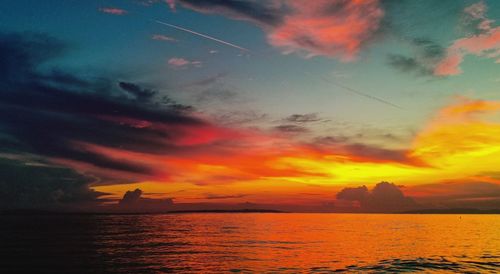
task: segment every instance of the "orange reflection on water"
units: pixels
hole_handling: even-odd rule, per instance
[[[135,217],[134,222],[144,228],[145,232],[114,239],[109,243],[113,246],[124,240],[133,238],[135,246],[128,247],[127,253],[136,250],[145,264],[160,265],[169,269],[195,272],[248,271],[256,272],[275,271],[292,273],[317,270],[326,271],[342,269],[349,269],[353,271],[365,271],[377,267],[388,271],[403,268],[429,272],[441,269],[451,271],[477,271],[474,263],[481,264],[486,269],[499,267],[498,263],[500,251],[500,215],[419,215],[365,214],[175,214],[173,215],[155,215]],[[125,219],[134,217],[118,216]],[[131,258],[132,262],[138,258]]]

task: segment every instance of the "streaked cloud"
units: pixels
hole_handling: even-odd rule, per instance
[[[151,39],[159,41],[172,42],[177,42],[179,41],[175,38],[161,34],[155,34],[151,36]]]

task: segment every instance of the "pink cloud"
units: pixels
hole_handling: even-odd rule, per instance
[[[165,0],[165,1],[168,5],[171,10],[174,11],[176,10],[176,5],[175,0]]]
[[[496,27],[486,33],[456,40],[448,49],[446,57],[438,63],[434,71],[434,74],[440,76],[444,76],[461,74],[462,72],[460,65],[465,55],[474,55],[489,58],[497,58],[496,63],[500,63],[500,27]]]
[[[331,57],[337,57],[345,61],[354,59],[364,44],[372,37],[374,32],[379,28],[380,21],[384,14],[377,0],[332,2],[328,0],[310,1],[301,0],[285,2],[292,10],[291,14],[284,17],[283,23],[273,28],[268,30],[268,40],[272,45],[283,49],[285,53],[296,52],[305,52],[308,57],[312,56],[321,55]]]
[[[495,21],[486,19],[485,14],[487,7],[483,2],[480,2],[465,8],[464,13],[474,19],[481,19],[476,28],[482,33],[455,40],[447,50],[447,54],[437,65],[434,70],[434,74],[440,76],[445,76],[461,74],[460,64],[461,64],[465,55],[474,55],[489,58],[496,58],[496,63],[500,63],[500,27],[491,28],[491,24]]]
[[[434,74],[439,76],[456,75],[463,73],[459,66],[463,59],[463,55],[459,52],[450,52],[452,53],[447,53],[447,56],[438,63],[434,70]]]
[[[128,13],[126,10],[118,8],[112,7],[103,7],[99,9],[99,11],[104,13],[116,15],[124,15]]]
[[[152,36],[151,39],[160,41],[173,42],[177,42],[178,40],[172,37],[171,37],[164,35],[158,34],[156,34]]]
[[[201,61],[195,61],[197,60],[191,61],[183,58],[177,57],[173,57],[168,60],[168,64],[173,67],[176,68],[185,68],[189,66],[200,67],[201,67],[202,63]]]

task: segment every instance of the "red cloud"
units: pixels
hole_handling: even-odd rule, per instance
[[[98,10],[101,12],[116,15],[124,15],[129,12],[126,11],[126,10],[118,8],[112,7],[103,7]]]
[[[361,1],[328,1],[330,0],[310,1],[301,0],[297,1],[284,2],[291,8],[292,13],[284,17],[283,23],[269,30],[268,37],[269,42],[274,46],[282,48],[287,52],[306,52],[307,56],[323,55],[330,57],[338,57],[345,61],[354,59],[364,43],[370,39],[379,26],[380,21],[383,16],[383,12],[377,0]]]

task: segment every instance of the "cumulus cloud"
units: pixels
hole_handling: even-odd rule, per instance
[[[115,15],[124,15],[128,13],[126,10],[120,8],[112,7],[103,7],[98,9],[100,10],[98,11],[105,13]]]
[[[127,191],[119,202],[120,205],[132,205],[137,203],[141,197],[142,193],[142,190],[138,189],[133,190],[135,191]]]
[[[143,192],[141,189],[136,189],[133,191],[127,191],[119,202],[118,205],[119,205],[118,210],[122,210],[138,212],[151,212],[166,211],[171,209],[174,204],[173,198],[160,199],[142,198]]]
[[[392,183],[386,182],[380,182],[370,192],[366,186],[364,186],[353,188],[343,188],[336,196],[337,200],[355,202],[361,211],[366,212],[400,212],[415,209],[420,206],[410,197],[405,196],[399,187]]]
[[[196,1],[192,0],[179,0],[184,7],[205,13],[214,13],[221,14],[234,19],[249,21],[261,27],[267,34],[268,42],[286,53],[296,52],[308,57],[320,55],[347,61],[355,59],[361,49],[372,39],[379,28],[384,13],[378,0],[357,1],[341,0],[330,0],[308,1],[304,0],[292,1],[249,1],[229,0],[225,1],[213,0]]]
[[[500,63],[500,27],[492,27],[494,21],[487,18],[486,15],[487,8],[483,1],[470,6],[464,9],[464,14],[471,20],[467,20],[467,22],[474,22],[479,33],[455,40],[448,48],[446,52],[446,56],[437,64],[434,70],[434,75],[443,76],[457,75],[462,73],[460,65],[466,55],[473,55],[495,59],[495,63]]]

